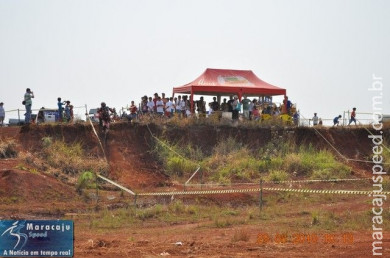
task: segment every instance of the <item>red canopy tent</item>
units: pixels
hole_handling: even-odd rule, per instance
[[[193,95],[208,95],[217,96],[220,102],[220,95],[229,95],[236,94],[240,100],[243,95],[252,96],[263,96],[286,95],[286,89],[280,88],[263,81],[256,76],[251,70],[239,70],[215,69],[207,68],[205,72],[193,81],[185,85],[173,88],[173,96],[175,93],[190,94],[191,96],[191,107],[193,107]]]

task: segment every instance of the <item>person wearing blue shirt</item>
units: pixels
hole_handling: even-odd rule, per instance
[[[58,104],[57,102],[58,108],[58,122],[62,122],[63,120],[63,102],[62,102],[60,97],[56,100],[58,100]]]
[[[333,126],[337,125],[338,127],[339,123],[339,119],[343,116],[340,115],[336,117],[335,117],[333,121],[334,125]]]

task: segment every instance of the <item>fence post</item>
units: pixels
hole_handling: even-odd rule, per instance
[[[263,181],[264,180],[260,179],[260,186],[259,201],[259,207],[261,212],[262,210],[263,203],[262,194],[263,189],[262,185]]]
[[[88,113],[87,104],[85,104],[85,108],[86,112],[85,110],[86,121],[88,121],[88,115],[89,117]]]
[[[200,180],[201,184],[201,191],[203,188],[203,170],[201,170]]]
[[[135,194],[134,197],[134,208],[136,212],[137,202],[137,194]]]
[[[99,196],[98,193],[98,177],[95,172],[95,176],[96,190],[96,204],[98,204],[98,200]]]
[[[345,111],[343,111],[343,126],[345,126]]]

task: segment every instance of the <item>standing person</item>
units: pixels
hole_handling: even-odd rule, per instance
[[[25,119],[25,123],[28,124],[31,122],[32,104],[32,98],[34,98],[34,93],[29,89],[31,88],[27,88],[26,91],[26,93],[24,95],[24,100],[23,102],[25,106],[26,110]]]
[[[185,94],[182,98],[183,103],[182,108],[183,116],[186,117],[190,117],[192,113],[191,112],[191,104],[189,100],[188,101],[188,96],[186,95]]]
[[[212,112],[219,111],[220,106],[217,100],[216,101],[216,97],[213,97],[213,102],[211,102],[211,109],[214,111]]]
[[[251,101],[248,99],[246,95],[244,95],[244,99],[242,100],[243,110],[244,117],[247,119],[250,119],[250,113],[251,109],[250,104],[251,106]]]
[[[181,95],[179,95],[175,101],[175,113],[177,113],[180,118],[182,114],[182,104]]]
[[[164,115],[164,104],[161,97],[158,97],[157,101],[156,102],[156,111],[157,113],[160,117]]]
[[[148,110],[148,111],[151,115],[154,111],[154,108],[155,104],[151,96],[150,98],[149,96],[147,104]]]
[[[239,118],[239,112],[241,108],[240,103],[240,101],[239,101],[237,96],[235,95],[231,105],[232,107],[232,117],[233,121],[237,121]]]
[[[188,107],[187,102],[188,102],[187,99],[187,95],[183,95],[182,100],[180,105],[181,107],[182,116],[183,118],[187,117],[187,105]]]
[[[143,115],[147,114],[148,112],[148,99],[146,95],[142,97],[141,102],[141,110]]]
[[[313,121],[313,126],[317,126],[319,121],[319,119],[316,112],[315,114],[314,112],[314,115],[312,119]]]
[[[57,101],[58,111],[58,122],[63,122],[63,105],[64,103],[62,102],[60,97],[57,98],[58,103]]]
[[[348,125],[349,125],[353,122],[354,122],[356,126],[356,109],[354,106],[352,113],[351,112],[351,117]]]
[[[73,123],[74,117],[73,109],[73,105],[69,105],[70,115],[70,121],[69,122]]]
[[[172,98],[167,98],[168,100],[165,105],[165,116],[169,118],[172,116],[173,110],[174,109],[173,106],[173,98],[171,97]]]
[[[131,121],[132,121],[132,120],[137,118],[137,107],[134,102],[135,101],[131,101],[131,104],[129,108]]]
[[[197,109],[199,117],[206,117],[206,106],[203,96],[197,101],[196,100]]]
[[[5,111],[3,105],[5,104],[2,102],[0,102],[0,126],[3,126],[4,125]]]
[[[296,111],[293,116],[293,121],[295,126],[298,126],[299,125],[299,121],[300,117],[299,111]]]
[[[234,100],[232,94],[229,98],[228,102],[227,103],[228,108],[228,112],[232,112],[233,110],[233,105],[232,104]]]
[[[339,124],[339,119],[343,116],[340,115],[338,116],[333,119],[333,124],[334,122],[333,126],[336,126],[334,125],[338,126]]]
[[[226,103],[227,99],[225,98],[224,97],[222,104],[221,102],[221,106],[220,108],[222,112],[228,112],[229,108],[229,106],[227,102]]]
[[[159,99],[159,97],[161,101],[161,99],[158,95],[158,93],[155,93],[154,96],[153,100],[154,104],[153,112],[156,113],[157,113],[157,102]]]
[[[64,101],[65,104],[66,102],[65,109],[65,118],[66,122],[70,122],[71,118],[70,109],[70,101]]]

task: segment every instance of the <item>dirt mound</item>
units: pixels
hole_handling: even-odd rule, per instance
[[[6,169],[0,171],[0,196],[3,202],[27,202],[31,201],[36,202],[68,201],[77,198],[77,195],[74,188],[63,184],[56,179],[42,174],[33,174],[33,173],[15,169]]]
[[[345,158],[367,160],[372,153],[372,146],[371,141],[368,137],[369,133],[363,128],[320,128],[316,131],[312,128],[254,128],[223,126],[199,125],[189,126],[184,128],[171,125],[158,125],[154,124],[146,125],[127,123],[117,123],[112,126],[106,139],[101,133],[97,138],[89,124],[65,125],[61,124],[51,125],[35,125],[21,127],[19,132],[14,128],[0,128],[2,138],[13,137],[19,144],[20,150],[35,153],[40,151],[42,144],[42,138],[49,137],[69,143],[80,143],[88,155],[94,157],[104,157],[98,141],[102,142],[110,167],[110,171],[108,177],[135,191],[154,187],[171,185],[170,178],[164,174],[162,167],[151,152],[155,138],[167,140],[173,144],[192,144],[199,147],[206,154],[211,153],[214,147],[219,141],[233,138],[255,150],[263,147],[273,139],[279,139],[283,141],[292,140],[298,145],[309,144],[318,149],[329,149],[342,159],[340,152]],[[368,164],[360,163],[359,167],[363,168]],[[390,130],[386,129],[383,134],[388,135]],[[99,131],[97,125],[95,130]]]

